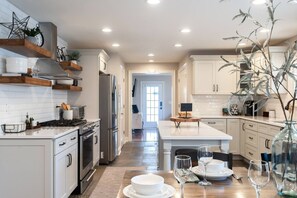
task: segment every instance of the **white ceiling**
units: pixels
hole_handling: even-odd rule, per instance
[[[13,4],[38,21],[51,22],[57,25],[58,29],[58,35],[66,41],[71,48],[102,48],[106,50],[110,53],[118,53],[126,63],[146,63],[150,58],[146,55],[149,53],[155,53],[153,59],[157,62],[180,62],[185,55],[194,50],[218,50],[231,49],[235,47],[235,41],[223,41],[224,37],[234,36],[237,29],[242,32],[246,32],[246,26],[239,26],[239,21],[232,21],[232,17],[238,13],[239,8],[246,10],[251,4],[251,0],[226,0],[221,3],[217,0],[161,0],[161,4],[152,6],[146,3],[145,0],[37,0],[8,0]],[[290,38],[297,35],[297,4],[288,4],[286,0],[278,0],[282,2],[277,11],[276,16],[281,19],[277,24],[274,32],[273,39],[282,40]],[[252,14],[258,18],[265,22],[267,18],[267,12],[264,5],[252,5]],[[180,32],[180,28],[189,27],[192,31],[185,35]],[[108,34],[102,32],[101,29],[107,26],[114,31]],[[115,42],[119,43],[121,47],[115,48],[110,46]],[[184,46],[180,48],[174,47],[174,43],[180,43]]]

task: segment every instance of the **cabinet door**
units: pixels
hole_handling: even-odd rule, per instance
[[[78,174],[78,144],[76,143],[67,149],[63,151],[54,157],[54,192],[55,198],[64,198],[68,197],[77,186]]]
[[[65,151],[63,151],[54,157],[54,197],[57,198],[65,198],[69,196],[67,196],[66,177],[66,167],[70,162],[70,157],[68,157]]]
[[[232,136],[232,141],[230,141],[229,150],[229,152],[235,154],[239,154],[239,140],[240,128],[240,124],[239,119],[227,119],[227,134]]]
[[[245,156],[245,128],[246,122],[243,120],[241,120],[240,135],[240,153],[244,158]]]
[[[78,183],[78,144],[76,144],[67,149],[67,152],[66,157],[70,156],[70,164],[67,164],[66,167],[66,187],[67,197],[70,195],[77,186],[78,185],[77,181]]]
[[[96,165],[99,160],[99,152],[100,154],[99,149],[99,132],[100,128],[98,128],[100,127],[96,128],[96,132],[94,136],[93,145],[93,168]]]
[[[258,136],[258,142],[259,156],[262,153],[271,153],[271,147],[272,141],[274,137],[269,135],[259,133]]]
[[[218,94],[229,94],[236,91],[237,78],[237,74],[236,72],[232,73],[231,70],[233,69],[232,67],[228,67],[221,69],[223,70],[218,71],[221,66],[225,64],[226,63],[222,61],[218,61],[217,60],[215,69],[214,70],[216,83],[215,81],[215,92]]]
[[[194,61],[193,64],[193,89],[192,94],[214,94],[215,92],[214,75],[213,71],[215,67],[215,61]]]

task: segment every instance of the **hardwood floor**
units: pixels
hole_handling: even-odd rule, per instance
[[[92,183],[82,195],[71,195],[70,198],[89,198],[92,192],[95,188],[101,177],[104,171],[107,166],[122,167],[132,167],[141,166],[146,167],[147,170],[157,170],[158,166],[158,133],[156,128],[148,128],[150,129],[138,130],[134,130],[132,134],[132,142],[127,142],[123,147],[120,155],[109,165],[101,165],[96,168],[97,170],[94,176]],[[247,167],[247,163],[242,160],[233,160],[233,167]]]

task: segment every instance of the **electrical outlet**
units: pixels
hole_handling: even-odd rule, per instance
[[[100,158],[103,159],[104,157],[104,152],[101,152],[100,154]]]

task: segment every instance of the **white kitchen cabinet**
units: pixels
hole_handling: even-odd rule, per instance
[[[270,52],[271,62],[274,68],[280,68],[284,62],[285,60],[284,53],[285,53],[287,48],[283,46],[272,46],[269,48]],[[265,59],[262,54],[262,53],[259,52],[258,51],[253,60],[254,64],[253,69],[257,71],[260,68],[264,68],[269,65],[265,64]],[[281,83],[283,83],[284,87],[280,87],[279,91],[281,94],[285,94],[287,93],[285,89],[286,88],[288,87],[288,84],[286,80],[285,80]],[[270,94],[274,94],[276,89],[272,80],[270,82],[270,86],[272,90]],[[258,79],[255,81],[255,86],[262,79],[260,78],[264,76],[263,74],[260,74]],[[278,71],[274,71],[273,74],[276,75]],[[268,53],[266,49],[266,56],[268,56]],[[258,93],[261,94],[261,92]]]
[[[77,144],[74,144],[74,145],[63,151],[54,157],[54,187],[55,185],[54,192],[55,198],[67,198],[77,186],[78,176],[77,172],[78,170],[78,158],[77,160],[78,154],[78,148]]]
[[[102,49],[98,56],[98,63],[99,73],[107,73],[107,63],[110,58],[107,53],[103,50]]]
[[[77,132],[74,132],[59,138],[55,140],[55,144],[54,169],[54,198],[66,198],[70,196],[70,195],[77,186],[78,178],[78,149],[77,136]]]
[[[96,125],[94,129],[95,132],[93,142],[93,167],[97,165],[98,165],[98,164],[100,157],[100,122],[98,122],[100,121],[96,122]]]
[[[240,120],[240,126],[241,124],[240,131],[240,155],[244,157],[245,157],[245,124],[246,124],[245,120]]]
[[[225,133],[227,132],[226,130],[227,124],[226,119],[216,119],[208,118],[205,118],[201,119],[201,121],[202,122],[216,129]]]
[[[226,63],[218,56],[199,56],[193,55],[191,57],[193,61],[193,77],[192,94],[229,94],[236,91],[237,75],[239,75],[235,72],[231,72],[232,67],[227,67],[219,71],[220,67]],[[235,57],[226,57],[227,60],[234,61]]]
[[[227,119],[227,134],[231,136],[232,136],[232,141],[230,141],[229,150],[230,153],[236,154],[240,154],[239,144],[240,140],[240,120],[238,119]]]
[[[53,160],[53,142],[49,140],[32,139],[0,139],[0,154],[1,158],[0,163],[0,197],[7,198],[18,198],[22,197],[27,198],[53,198],[53,166],[52,168]]]

